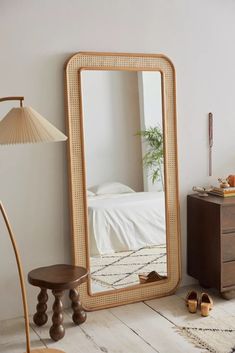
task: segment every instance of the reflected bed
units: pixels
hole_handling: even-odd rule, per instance
[[[134,193],[112,194],[89,197],[88,202],[89,233],[90,237],[90,255],[94,256],[124,251],[130,251],[161,244],[166,243],[165,222],[165,199],[164,192],[136,192]]]

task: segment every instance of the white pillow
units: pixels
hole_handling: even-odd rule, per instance
[[[93,187],[91,188],[93,193],[94,192],[96,195],[113,194],[132,193],[136,192],[135,191],[129,187],[121,183],[117,182],[107,182]]]
[[[95,196],[95,193],[89,190],[87,190],[87,197],[91,197]]]

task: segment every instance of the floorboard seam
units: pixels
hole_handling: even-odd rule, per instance
[[[111,314],[121,322],[129,329],[135,334],[143,341],[155,351],[155,352],[160,353],[160,352],[147,341],[141,336],[140,337],[139,333],[130,327],[117,316],[112,312],[109,310]]]
[[[145,302],[143,303],[155,312],[157,313],[173,325],[173,326],[178,327],[174,322],[169,319],[164,315],[160,312],[153,308],[148,304]]]
[[[31,323],[30,322],[30,327],[34,332],[36,334],[40,341],[45,347],[45,348],[49,348],[48,347],[47,345],[37,332],[35,328],[33,327]]]
[[[85,330],[81,325],[79,325],[79,329],[80,329],[87,339],[93,343],[97,349],[98,349],[102,352],[104,353],[108,353],[108,349],[105,347],[99,346],[94,340]],[[65,315],[71,319],[72,314],[72,310],[71,309],[67,309],[64,313]]]

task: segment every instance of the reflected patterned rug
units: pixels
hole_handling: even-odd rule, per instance
[[[148,273],[154,270],[161,275],[166,275],[167,270],[166,259],[166,244],[156,246],[143,248],[136,251],[119,252],[107,255],[103,255],[102,257],[91,257],[91,279],[99,285],[107,289],[108,290],[121,288],[139,283],[138,274],[143,273],[149,274]]]

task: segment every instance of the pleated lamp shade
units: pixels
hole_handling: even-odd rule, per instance
[[[31,107],[20,107],[11,109],[7,115],[0,121],[0,144],[4,145],[11,144],[37,143],[42,142],[48,142],[65,141],[67,138],[63,133],[56,128]]]

